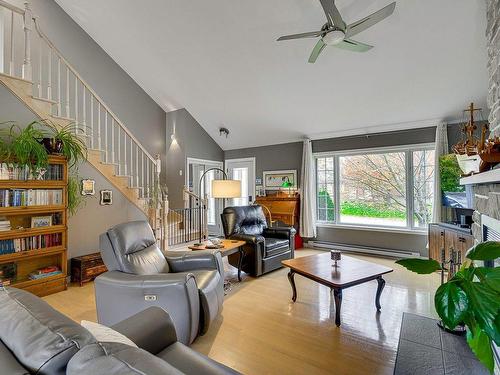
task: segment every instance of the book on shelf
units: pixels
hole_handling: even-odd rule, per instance
[[[27,206],[50,205],[63,205],[63,189],[0,189],[0,207],[14,207]]]
[[[46,234],[34,236],[4,240],[0,240],[0,255],[12,254],[18,252],[48,248],[62,245],[62,233],[52,233],[50,234]]]
[[[34,280],[36,280],[48,277],[57,275],[62,274],[62,271],[56,266],[51,266],[43,268],[42,268],[32,272],[28,275],[29,279]]]
[[[29,166],[16,166],[10,163],[0,163],[0,180],[15,180],[24,181],[35,180],[50,181],[52,180],[59,181],[63,180],[63,164],[50,164],[45,168],[40,168],[36,170],[32,170]]]
[[[9,220],[5,217],[0,217],[0,232],[3,231],[7,231],[11,230],[11,225],[10,220]]]

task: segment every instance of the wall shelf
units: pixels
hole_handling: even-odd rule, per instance
[[[463,185],[487,184],[490,183],[500,183],[500,168],[476,174],[466,177],[460,179],[460,184]]]

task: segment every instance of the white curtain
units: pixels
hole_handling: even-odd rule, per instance
[[[442,199],[441,189],[439,168],[439,164],[440,156],[444,155],[449,153],[448,148],[447,123],[442,123],[437,126],[436,130],[435,147],[435,162],[434,185],[434,193],[433,210],[432,221],[436,223],[441,221]]]
[[[301,185],[302,195],[300,200],[301,204],[300,217],[300,236],[307,238],[311,238],[316,237],[316,198],[315,196],[316,184],[314,160],[312,150],[312,141],[309,139],[305,139],[303,145],[303,153],[301,175]]]

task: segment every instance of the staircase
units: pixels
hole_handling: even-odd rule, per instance
[[[84,140],[88,148],[88,161],[118,190],[134,204],[151,217],[149,207],[153,197],[158,194],[160,167],[160,156],[152,156],[62,55],[41,30],[37,17],[33,15],[28,2],[22,9],[0,0],[0,9],[4,14],[3,33],[4,39],[3,73],[0,73],[0,82],[18,98],[39,118],[60,127],[76,124],[76,135]]]

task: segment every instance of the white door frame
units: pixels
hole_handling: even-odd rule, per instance
[[[246,157],[248,158],[243,158],[225,159],[224,164],[224,169],[227,174],[228,172],[228,166],[227,168],[228,163],[245,162],[250,162],[252,163],[253,175],[253,180],[251,184],[251,192],[250,190],[253,200],[254,201],[255,201],[256,195],[256,188],[255,179],[257,178],[256,173],[256,157]]]
[[[189,168],[190,164],[198,164],[209,165],[210,168],[215,167],[219,168],[223,170],[224,166],[224,161],[219,161],[204,159],[187,157],[186,160],[185,186],[189,189]],[[215,210],[216,208],[215,217],[215,226],[209,225],[209,234],[213,234],[218,235],[221,233],[221,226],[219,214],[223,211],[222,202],[216,199],[215,202]],[[199,185],[199,181],[193,181],[193,191],[194,189],[194,184]]]

